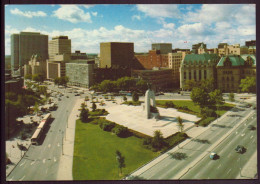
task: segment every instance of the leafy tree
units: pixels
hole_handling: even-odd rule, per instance
[[[81,109],[85,108],[87,105],[85,103],[81,103]]]
[[[165,104],[166,107],[169,108],[174,108],[175,106],[172,101],[166,101]]]
[[[39,110],[39,106],[37,102],[35,102],[34,108],[33,108],[35,113],[38,115]]]
[[[245,79],[241,79],[241,82],[239,86],[240,87],[242,92],[255,93],[256,93],[256,77],[246,77]]]
[[[136,84],[137,89],[143,92],[143,93],[148,89],[147,82],[146,81],[141,79],[142,80],[137,81]]]
[[[106,92],[113,92],[115,90],[116,84],[114,81],[106,80],[105,80],[101,82],[99,86],[101,91]]]
[[[126,102],[127,101],[127,97],[125,96],[123,96],[123,100]]]
[[[66,76],[62,76],[64,77],[60,77],[60,84],[64,86],[67,86],[68,81],[69,83],[69,78]]]
[[[212,78],[204,80],[203,80],[199,83],[201,83],[200,86],[200,87],[206,91],[208,93],[209,93],[215,90],[216,88],[215,84],[215,80]]]
[[[205,108],[201,108],[201,112],[200,113],[203,118],[212,117],[216,117],[217,114],[216,114],[215,110],[211,109],[207,107],[203,107]]]
[[[162,134],[160,130],[156,130],[155,132],[154,130],[154,137],[152,139],[152,147],[156,149],[154,150],[158,150],[157,151],[162,149],[165,144],[165,142],[163,138]]]
[[[139,97],[137,93],[135,92],[134,91],[132,95],[132,99],[135,103],[136,102],[139,100]]]
[[[192,100],[195,104],[197,104],[201,107],[207,106],[209,103],[209,98],[210,98],[208,93],[203,89],[201,88],[196,87],[192,89],[190,96]]]
[[[54,80],[54,84],[59,86],[60,84],[61,86],[61,78],[60,77],[56,77]]]
[[[209,93],[209,99],[210,97],[209,102],[211,105],[223,105],[224,103],[223,95],[221,91],[218,89],[215,90]]]
[[[181,132],[183,132],[184,124],[183,125],[183,120],[179,115],[177,118],[177,123],[179,124],[177,124],[179,128],[179,132],[183,133]]]
[[[186,80],[185,82],[184,89],[190,91],[195,87],[198,87],[198,83],[193,79],[191,80]]]
[[[26,74],[25,76],[25,80],[26,79],[32,80],[32,75],[30,74]]]
[[[32,80],[39,83],[39,82],[43,82],[44,81],[44,77],[42,75],[38,74],[34,74],[33,76],[32,74]]]
[[[92,104],[92,111],[94,112],[95,111],[97,107],[94,101]]]
[[[84,108],[81,110],[80,116],[80,120],[83,122],[87,122],[88,120],[88,118],[89,114],[88,109]]]
[[[116,126],[113,130],[114,133],[119,137],[125,137],[129,136],[129,131],[127,127],[121,126]]]
[[[118,165],[119,170],[120,168],[120,174],[122,174],[122,168],[126,167],[125,166],[125,159],[122,155],[120,151],[116,150],[116,158]]]
[[[45,95],[43,96],[47,96],[47,87],[45,86],[39,86],[38,89],[40,94]]]
[[[232,103],[233,102],[235,101],[235,97],[234,93],[229,93],[229,99]]]
[[[121,77],[123,78],[119,78],[116,82],[116,86],[121,90],[130,90],[130,88],[134,88],[136,83],[134,78],[128,77]]]

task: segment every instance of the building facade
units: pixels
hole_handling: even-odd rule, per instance
[[[142,79],[146,81],[152,85],[153,89],[154,89],[157,91],[168,88],[173,88],[173,74],[171,69],[156,69],[152,70],[133,70],[132,73],[132,77]]]
[[[109,68],[115,66],[120,66],[127,67],[131,68],[134,58],[134,43],[120,42],[102,42],[104,43],[100,43],[100,63],[99,67],[102,68]]]
[[[156,50],[160,51],[160,54],[167,54],[172,52],[172,44],[170,43],[152,43],[151,48],[151,50]]]
[[[154,67],[168,67],[168,54],[161,54],[159,50],[150,50],[149,53],[137,54],[135,54],[135,57],[137,60],[142,66],[145,69],[151,70]]]
[[[229,45],[224,43],[222,43],[221,48],[218,48],[218,53],[220,57],[230,55],[237,55],[248,54],[248,48],[245,46],[240,47],[240,44]]]
[[[181,63],[180,70],[180,89],[184,89],[186,79],[187,80],[194,80],[198,82],[203,80],[212,78],[216,78],[216,66],[219,60],[219,56],[216,54],[187,54],[184,58]]]
[[[200,47],[204,48],[205,50],[207,47],[207,45],[202,42],[201,43],[193,44],[192,47],[192,51],[190,51],[194,54],[198,54],[198,51]]]
[[[89,62],[89,63],[82,61],[84,62],[70,63],[66,63],[66,75],[69,79],[69,84],[71,85],[83,87],[89,87],[93,85],[94,83],[94,70],[95,66],[94,62]]]
[[[22,67],[24,64],[28,64],[28,62],[33,54],[37,54],[41,56],[43,60],[49,59],[48,58],[48,35],[43,35],[39,33],[35,32],[20,32],[20,34],[12,34],[11,37],[11,65],[12,71],[14,71]]]
[[[49,41],[49,50],[48,48],[49,54],[49,59],[47,62],[47,79],[53,80],[54,79],[57,77],[61,77],[66,76],[66,70],[65,63],[69,62],[71,59],[71,40],[67,38],[69,37],[67,36],[56,36],[58,37],[53,37],[52,40]]]
[[[178,52],[176,53],[169,53],[168,56],[169,68],[172,69],[173,75],[173,82],[176,87],[179,87],[180,81],[180,73],[179,69],[180,69],[181,62],[184,58],[186,54],[186,52]]]
[[[256,59],[254,55],[240,55],[242,56],[236,55],[230,55],[226,56],[222,56],[217,65],[217,78],[218,88],[222,90],[224,92],[238,92],[239,90],[239,86],[241,82],[241,78],[242,79],[248,76],[251,77],[256,77]]]
[[[38,74],[44,77],[45,79],[46,77],[46,60],[43,60],[42,57],[36,54],[34,55],[32,55],[31,59],[24,67],[24,76],[28,74],[29,74],[33,75]]]

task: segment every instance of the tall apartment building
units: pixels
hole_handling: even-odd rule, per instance
[[[101,68],[120,67],[127,67],[131,68],[134,58],[134,43],[124,42],[102,42],[104,43],[100,43],[100,63],[99,67]]]
[[[172,44],[170,43],[153,43],[151,46],[151,50],[159,50],[160,52],[160,54],[167,54],[172,52]]]
[[[49,41],[49,49],[48,47],[49,55],[49,59],[47,63],[47,79],[54,79],[57,77],[61,77],[66,75],[66,72],[65,63],[70,61],[71,59],[71,40],[67,38],[69,37],[67,36],[56,36],[58,37],[53,37],[52,40]]]
[[[44,35],[37,32],[20,32],[20,34],[12,34],[11,37],[11,67],[12,71],[14,71],[21,67],[25,64],[28,64],[28,62],[33,54],[36,54],[41,56],[43,60],[44,60],[48,59],[48,35]]]
[[[248,47],[244,46],[240,47],[240,44],[229,45],[225,43],[221,43],[221,45],[219,44],[218,52],[219,56],[224,56],[232,54],[237,55],[248,54]]]

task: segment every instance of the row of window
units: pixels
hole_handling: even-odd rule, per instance
[[[190,71],[188,72],[184,72],[184,80],[187,80],[185,79],[190,80],[192,79],[192,73],[191,71]],[[199,78],[199,80],[202,80],[202,76],[202,72],[204,72],[204,78],[203,79],[206,79],[207,73],[207,71],[205,70],[201,70],[203,71],[199,70],[198,72]],[[197,77],[197,71],[196,73],[197,70],[192,71],[194,72],[193,75],[194,78],[193,79],[197,80],[195,79],[197,79],[196,75]]]

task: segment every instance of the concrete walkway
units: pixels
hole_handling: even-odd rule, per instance
[[[237,179],[255,179],[255,177],[257,173],[257,150],[251,157],[250,159],[244,167],[243,167],[241,171],[241,176],[240,173],[237,177]]]
[[[63,148],[62,154],[60,158],[60,162],[57,176],[57,180],[73,180],[72,170],[73,164],[74,143],[75,135],[76,120],[77,120],[80,113],[79,109],[81,105],[84,101],[84,99],[78,99],[68,119],[68,125],[65,132],[63,142]]]

